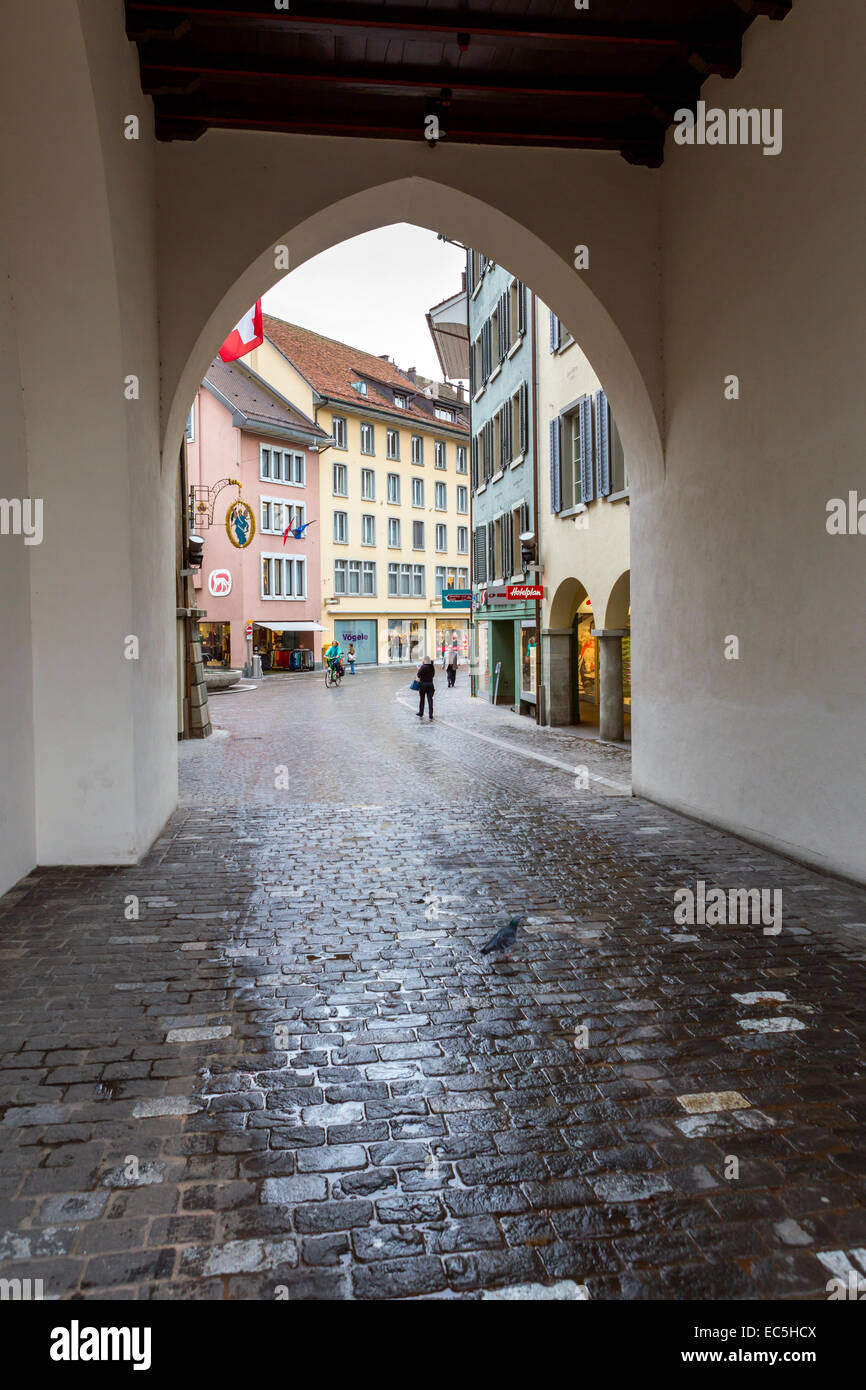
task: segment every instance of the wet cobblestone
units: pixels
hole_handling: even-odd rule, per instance
[[[866,894],[628,795],[628,752],[560,730],[550,734],[437,687],[434,723],[413,718],[404,671],[363,672],[331,692],[316,677],[280,678],[213,699],[214,738],[180,747],[181,806],[150,855],[134,869],[37,870],[0,902],[0,1276],[43,1279],[47,1296],[164,1299],[469,1298],[522,1285],[585,1286],[592,1298],[825,1298],[829,1271],[854,1267],[866,1242],[864,1195]],[[673,920],[673,892],[701,881],[727,889],[781,889],[783,930],[766,936],[759,924],[681,926]],[[510,960],[490,964],[478,948],[515,911],[528,918]]]

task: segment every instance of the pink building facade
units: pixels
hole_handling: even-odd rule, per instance
[[[328,440],[323,430],[238,361],[227,365],[217,359],[211,366],[193,404],[187,428],[188,481],[193,494],[193,529],[204,539],[204,559],[195,580],[197,604],[207,615],[199,622],[206,665],[242,668],[251,652],[261,655],[264,671],[308,669],[321,663],[321,610],[319,495],[319,447]],[[299,538],[282,539],[286,527],[301,528],[308,523]],[[240,489],[233,482],[215,490],[227,478],[240,481]],[[247,639],[247,623],[253,624],[251,644]]]

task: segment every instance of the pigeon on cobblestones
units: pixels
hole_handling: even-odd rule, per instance
[[[508,959],[508,953],[516,938],[518,929],[524,919],[518,916],[513,916],[507,925],[499,929],[481,948],[481,954],[504,953],[504,957]]]

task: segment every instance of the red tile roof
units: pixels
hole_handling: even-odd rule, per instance
[[[264,314],[263,321],[265,335],[320,395],[363,409],[364,405],[391,412],[396,417],[407,417],[434,429],[450,429],[468,433],[468,419],[446,422],[435,420],[435,404],[451,404],[447,402],[435,402],[425,396],[417,383],[387,360],[301,327]],[[394,406],[393,390],[405,394],[411,400],[405,409]],[[366,380],[368,388],[367,395],[361,395],[351,384],[360,379]]]

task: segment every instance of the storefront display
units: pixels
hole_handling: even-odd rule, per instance
[[[350,617],[334,623],[334,636],[341,646],[345,655],[350,645],[355,647],[355,663],[361,665],[378,663],[378,620],[358,619]]]
[[[534,625],[521,627],[521,699],[534,703],[536,699],[536,688],[538,649],[538,628]]]
[[[211,666],[222,666],[226,667],[230,665],[230,622],[199,622],[199,629],[203,664]]]
[[[579,613],[576,622],[575,631],[578,692],[580,700],[592,704],[597,704],[597,641],[594,635],[594,616],[590,613]]]
[[[485,621],[478,621],[475,626],[476,634],[476,689],[479,696],[489,697],[490,686],[489,623]]]
[[[267,625],[256,622],[253,629],[253,653],[261,658],[263,672],[313,669],[315,662],[313,633],[303,630],[297,630],[275,624]]]
[[[413,619],[388,619],[388,661],[394,664],[420,662],[427,653],[426,644],[426,621]]]
[[[436,619],[436,648],[435,655],[438,661],[442,662],[443,656],[446,660],[452,655],[456,655],[459,663],[467,663],[469,658],[469,626],[468,621]]]

